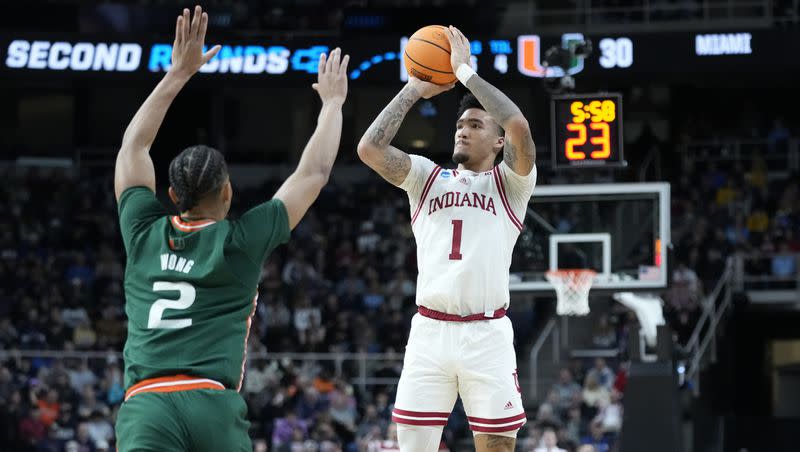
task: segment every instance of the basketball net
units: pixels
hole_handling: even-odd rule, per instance
[[[552,270],[545,273],[546,279],[554,286],[557,297],[557,315],[570,315],[575,316],[588,314],[590,312],[588,300],[588,295],[596,275],[595,271],[588,269],[564,269],[560,270]]]

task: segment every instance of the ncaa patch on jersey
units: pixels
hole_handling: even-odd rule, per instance
[[[446,179],[450,177],[451,176],[451,172],[447,170],[444,170],[440,172],[440,176],[441,178]]]

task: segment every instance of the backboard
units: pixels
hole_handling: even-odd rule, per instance
[[[547,270],[588,268],[598,272],[592,289],[632,290],[664,288],[667,284],[667,249],[670,243],[670,185],[666,183],[615,183],[611,184],[584,184],[540,186],[535,189],[525,219],[525,229],[519,237],[512,262],[510,287],[511,291],[553,291],[553,286],[544,278]]]

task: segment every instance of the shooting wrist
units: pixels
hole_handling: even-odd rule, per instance
[[[410,78],[408,83],[401,89],[401,92],[405,92],[415,102],[422,98],[422,93],[417,84],[419,81],[418,79]]]
[[[467,82],[472,76],[476,75],[476,73],[469,64],[461,63],[457,69],[455,74],[459,81],[466,87]]]

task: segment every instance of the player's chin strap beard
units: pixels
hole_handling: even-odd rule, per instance
[[[469,159],[469,155],[468,155],[464,153],[454,153],[452,157],[452,161],[457,164],[461,164],[466,163]]]

